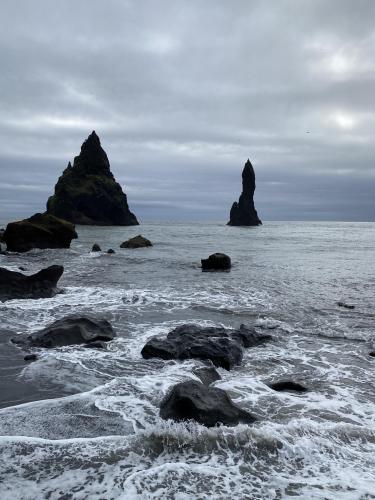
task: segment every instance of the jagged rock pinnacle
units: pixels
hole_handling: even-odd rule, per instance
[[[54,195],[50,197],[47,203],[47,212],[51,214],[77,224],[96,225],[137,225],[138,221],[129,209],[126,196],[121,187],[115,180],[110,168],[110,164],[106,153],[102,147],[98,136],[94,130],[82,144],[80,154],[74,158],[73,166],[69,163],[56,185]]]
[[[249,159],[245,163],[242,175],[242,192],[238,202],[233,203],[230,213],[230,220],[227,225],[240,226],[253,226],[260,225],[261,223],[254,205],[254,201],[253,198],[256,186],[255,181],[255,173],[252,165]]]

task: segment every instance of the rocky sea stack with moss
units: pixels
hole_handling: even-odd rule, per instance
[[[75,224],[90,225],[116,225],[120,226],[139,225],[136,217],[129,209],[126,195],[110,170],[110,166],[106,152],[102,149],[98,135],[93,131],[82,145],[80,154],[74,158],[73,166],[70,162],[57,182],[54,195],[49,198],[47,204],[47,213],[51,214],[69,221]]]
[[[254,204],[255,180],[255,173],[252,165],[249,159],[248,159],[244,167],[242,174],[242,180],[243,188],[238,202],[234,202],[230,211],[230,220],[227,225],[236,226],[257,226],[263,224],[259,218]]]

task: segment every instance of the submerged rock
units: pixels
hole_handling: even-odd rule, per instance
[[[101,146],[99,138],[94,130],[82,145],[80,154],[74,158],[73,166],[69,163],[55,186],[55,194],[48,199],[47,206],[47,212],[70,221],[76,224],[93,225],[139,225],[136,217],[129,209],[126,195],[111,173],[108,158]]]
[[[192,359],[211,360],[214,365],[228,370],[241,363],[243,355],[243,348],[253,346],[260,345],[265,342],[271,340],[272,336],[259,334],[253,330],[241,325],[240,329],[232,330],[219,327],[200,327],[195,325],[187,324],[176,328],[169,333],[165,339],[153,337],[146,343],[141,352],[143,358],[149,359],[154,357],[164,359]]]
[[[161,403],[160,410],[160,415],[164,420],[171,419],[177,421],[193,420],[207,427],[212,427],[221,424],[232,426],[242,423],[253,423],[256,419],[249,413],[236,406],[225,391],[221,389],[208,386],[196,381],[187,381],[175,385]]]
[[[221,380],[221,377],[217,371],[212,367],[203,367],[195,370],[193,372],[201,381],[204,385],[209,385],[214,382],[218,380]]]
[[[38,213],[27,219],[10,223],[7,226],[4,235],[4,240],[6,243],[8,251],[17,252],[26,252],[34,248],[44,249],[49,248],[70,248],[71,240],[77,238],[77,234],[74,225],[67,221],[45,213],[43,214]]]
[[[34,274],[29,276],[23,274],[19,272],[11,271],[4,268],[0,268],[0,300],[4,301],[14,299],[31,299],[48,298],[52,297],[58,292],[57,288],[57,284],[64,270],[63,266],[53,265]]]
[[[300,384],[292,381],[278,381],[280,382],[273,383],[269,385],[269,387],[278,392],[285,391],[300,392],[301,393],[306,392],[309,390],[307,388]]]
[[[238,202],[234,202],[230,211],[230,219],[227,225],[238,226],[254,226],[261,225],[262,223],[258,216],[257,212],[254,205],[254,199],[253,199],[256,186],[255,183],[255,173],[252,165],[249,159],[248,159],[244,167],[242,174],[242,184],[243,188]]]
[[[211,255],[206,259],[202,259],[201,262],[202,270],[227,270],[231,268],[231,260],[229,256],[225,254],[221,253],[216,253]]]
[[[83,345],[84,348],[98,349],[105,350],[107,349],[107,345],[106,342],[97,340],[99,341],[94,341],[87,344]]]
[[[36,361],[38,358],[36,354],[28,354],[24,356],[24,361],[28,361],[33,362],[31,361]]]
[[[348,309],[355,309],[355,307],[356,306],[352,305],[342,302],[337,302],[337,304],[340,308],[341,307]]]
[[[29,347],[37,347],[52,348],[70,345],[81,344],[87,344],[92,342],[101,341],[107,342],[111,340],[115,337],[115,333],[111,325],[107,320],[90,317],[69,316],[54,322],[45,328],[27,336],[19,336],[12,339],[13,343]]]
[[[149,240],[141,235],[138,235],[138,236],[131,238],[120,245],[120,248],[132,248],[130,249],[138,248],[149,247],[153,246],[150,240]]]
[[[94,244],[91,251],[94,252],[101,252],[101,250],[100,246],[96,243],[94,243]]]

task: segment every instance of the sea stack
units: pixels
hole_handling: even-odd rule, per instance
[[[244,167],[242,174],[242,182],[243,188],[238,202],[234,202],[230,211],[230,220],[227,225],[238,226],[254,226],[261,225],[262,223],[258,216],[257,212],[254,205],[254,193],[256,185],[255,184],[255,173],[252,165],[249,159],[248,159]]]
[[[110,170],[110,165],[106,152],[102,149],[98,135],[93,131],[82,145],[80,154],[74,158],[73,166],[70,162],[56,183],[54,195],[47,200],[47,213],[71,222],[75,224],[90,225],[116,225],[120,226],[139,225],[136,217],[129,209],[126,195]]]

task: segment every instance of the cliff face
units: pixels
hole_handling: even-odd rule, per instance
[[[126,195],[111,173],[108,158],[101,146],[99,138],[94,130],[82,145],[80,154],[74,158],[73,166],[69,163],[55,186],[55,193],[47,200],[47,213],[66,220],[76,224],[95,225],[139,225],[136,217],[129,209]]]
[[[253,198],[255,190],[255,175],[253,167],[248,158],[242,173],[242,192],[238,202],[233,203],[230,213],[230,220],[227,225],[238,226],[256,226],[262,224],[261,220],[259,218],[255,207]]]

